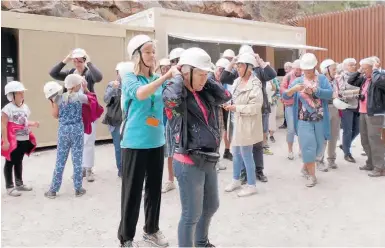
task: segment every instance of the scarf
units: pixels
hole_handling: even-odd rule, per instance
[[[303,91],[299,92],[299,93],[301,97],[300,99],[302,103],[303,107],[305,107],[308,112],[313,112],[318,108],[321,106],[321,100],[318,98],[314,98],[313,94],[309,94],[304,91],[307,89],[316,89],[318,86],[318,78],[317,76],[315,80],[309,80],[305,78],[303,83],[305,87]]]

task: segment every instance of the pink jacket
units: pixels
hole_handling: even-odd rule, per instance
[[[92,130],[92,128],[91,124],[97,120],[103,114],[104,110],[104,109],[98,102],[97,97],[95,93],[90,92],[86,94],[88,99],[88,104],[83,104],[82,107],[82,115],[84,127],[84,133],[89,134],[91,134]]]
[[[291,83],[297,78],[295,75],[294,70],[292,70],[292,71],[286,74],[283,79],[280,85],[280,92],[281,96],[282,96],[284,92],[288,89]],[[294,101],[294,98],[289,99],[287,100],[282,98],[282,100],[285,106],[289,106],[293,105]]]

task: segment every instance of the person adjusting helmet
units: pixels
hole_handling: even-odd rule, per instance
[[[249,68],[253,69],[253,68],[257,66],[257,62],[255,56],[252,54],[248,53],[244,53],[240,55],[237,61],[237,64],[241,64],[240,63],[246,64],[246,68],[245,71],[241,77],[244,77],[246,74]]]
[[[180,59],[182,53],[186,50],[182,48],[176,48],[174,49],[170,52],[169,57],[171,64],[171,65],[175,65],[178,64],[179,60],[179,57]]]
[[[50,81],[45,84],[43,89],[46,99],[50,99],[49,100],[58,95],[62,94],[63,90],[63,87],[58,83],[54,81]]]
[[[4,92],[7,97],[8,100],[11,101],[14,99],[14,94],[17,92],[22,92],[27,90],[21,82],[17,81],[13,81],[9,82],[5,85]]]
[[[254,51],[252,47],[248,45],[242,45],[239,50],[239,54],[238,55],[244,54],[245,53],[249,53],[254,54]]]
[[[314,54],[310,53],[305,53],[300,59],[300,68],[303,70],[310,70],[315,68],[318,62],[316,56]]]
[[[194,68],[197,68],[201,70],[209,72],[214,72],[211,68],[211,59],[209,55],[203,49],[195,47],[186,50],[181,54],[180,59],[178,64],[179,66],[188,65]]]
[[[164,58],[160,60],[159,63],[160,66],[170,66],[171,64],[170,60],[166,58]]]
[[[78,58],[82,58],[86,59],[88,55],[87,54],[85,50],[81,48],[77,48],[73,50],[71,56],[74,59]]]

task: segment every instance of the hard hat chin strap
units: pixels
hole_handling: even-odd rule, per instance
[[[192,67],[190,67],[190,86],[192,90],[194,90],[193,83],[193,72],[194,68]]]
[[[246,62],[246,68],[243,74],[242,78],[245,77],[246,74],[248,70],[249,66],[248,62],[247,64]]]
[[[328,74],[331,79],[334,79],[334,77],[332,77],[328,66],[327,68]]]

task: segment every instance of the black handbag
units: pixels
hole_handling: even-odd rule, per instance
[[[111,101],[107,104],[106,109],[107,107],[107,111],[102,122],[104,124],[112,126],[119,126],[122,122],[123,117],[122,116],[121,101],[120,97],[112,97]]]

